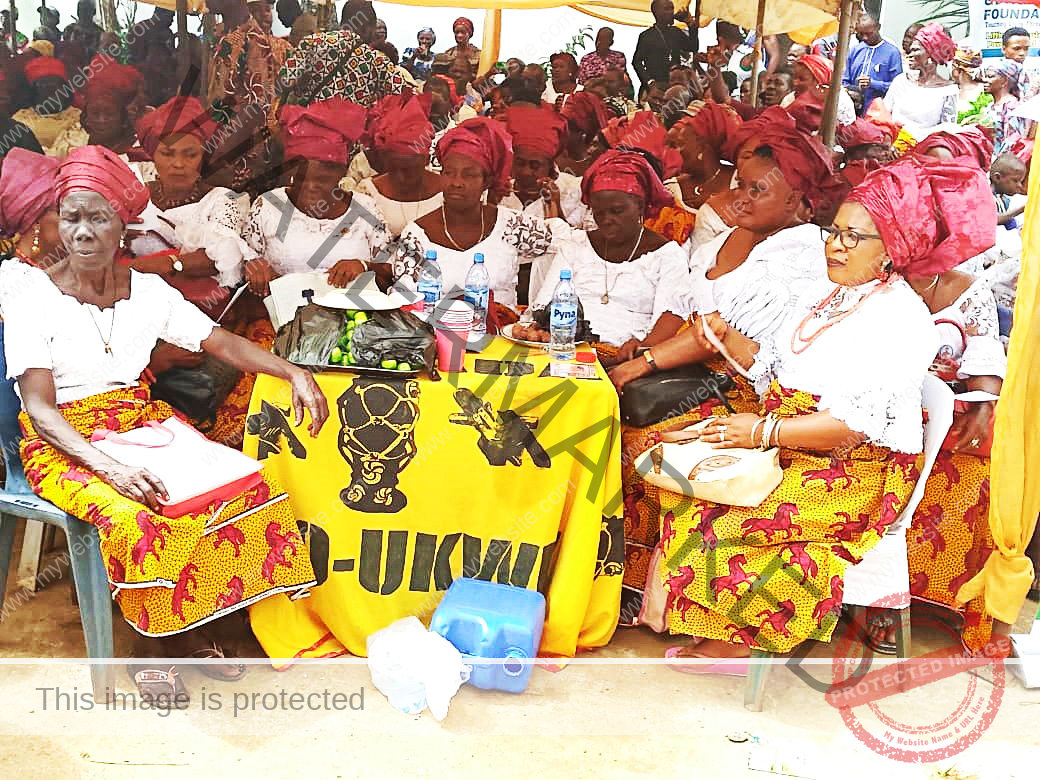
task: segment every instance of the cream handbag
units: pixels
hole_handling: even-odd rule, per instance
[[[660,443],[638,456],[635,462],[636,469],[645,481],[667,491],[726,505],[752,507],[760,505],[780,483],[783,475],[779,462],[779,448],[764,450],[736,448],[715,449],[711,443],[701,441],[694,435],[712,420],[707,420],[675,433],[662,435],[674,439]]]

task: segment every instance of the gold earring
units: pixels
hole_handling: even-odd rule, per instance
[[[39,224],[36,224],[34,228],[32,244],[31,245],[30,256],[35,259],[39,254],[41,250],[40,245],[40,234],[41,230]]]

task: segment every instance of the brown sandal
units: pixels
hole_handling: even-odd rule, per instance
[[[183,681],[177,673],[174,666],[164,668],[154,665],[136,665],[132,664],[127,666],[127,671],[137,688],[138,692],[142,699],[151,702],[165,702],[173,709],[187,709],[190,699]]]
[[[194,664],[199,671],[212,679],[225,682],[237,682],[245,676],[248,667],[244,664],[223,664],[217,665],[206,663]],[[214,641],[210,646],[201,647],[191,652],[188,657],[195,659],[225,659],[226,657],[222,647]],[[228,675],[218,671],[218,666],[234,667],[234,671]]]

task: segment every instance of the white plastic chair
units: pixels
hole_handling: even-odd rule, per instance
[[[867,552],[861,562],[848,568],[845,573],[843,603],[852,606],[869,606],[883,601],[899,613],[896,628],[896,653],[901,659],[908,656],[910,640],[910,601],[908,559],[906,531],[923,496],[925,486],[943,442],[953,422],[954,399],[952,390],[940,379],[928,373],[922,385],[922,405],[929,415],[924,430],[925,459],[918,479],[906,506],[879,544]],[[768,652],[754,651],[746,683],[744,702],[747,709],[757,712],[762,710],[766,674],[770,665],[755,660],[772,657]]]

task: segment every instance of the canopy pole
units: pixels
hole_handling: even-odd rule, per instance
[[[842,0],[840,12],[837,48],[835,54],[833,72],[830,85],[821,120],[822,141],[828,149],[832,149],[835,143],[838,101],[850,43],[850,35],[854,13],[859,0]]]
[[[212,56],[213,52],[209,47],[209,42],[214,40],[215,26],[215,22],[214,15],[207,10],[202,19],[202,32],[203,42],[202,51],[200,97],[205,101],[208,95]]]
[[[12,54],[13,55],[17,54],[17,27],[15,18],[17,13],[16,3],[15,0],[10,0],[9,5],[10,32],[9,47]]]
[[[181,82],[186,77],[191,63],[191,54],[188,41],[187,22],[187,0],[176,0],[177,40],[177,53],[178,69],[180,74]]]
[[[753,49],[751,82],[751,106],[757,109],[759,102],[759,64],[761,60],[761,54],[766,0],[759,0],[757,11],[757,16],[755,32],[755,43]]]

